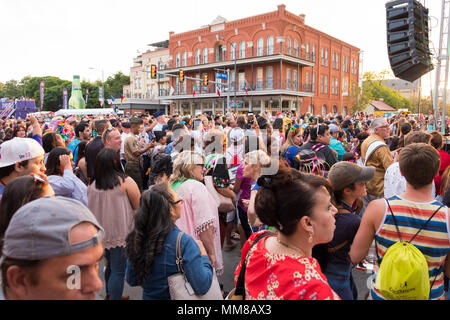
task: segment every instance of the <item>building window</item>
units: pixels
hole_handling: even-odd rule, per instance
[[[291,38],[288,38],[287,41],[287,54],[290,55],[291,55],[291,49],[292,45]]]
[[[305,83],[306,87],[306,91],[309,91],[310,85],[310,77],[309,72],[306,72]]]
[[[235,90],[236,80],[236,75],[234,71],[235,70],[230,70],[230,90],[234,91]]]
[[[262,90],[263,88],[263,69],[262,67],[258,67],[256,70],[256,87],[258,90]]]
[[[335,69],[336,67],[336,53],[333,52],[332,55],[332,68]]]
[[[320,77],[320,93],[324,93],[324,77],[322,74]]]
[[[186,66],[187,64],[187,52],[183,52],[182,60],[183,66]]]
[[[179,68],[180,66],[180,53],[177,53],[176,56],[176,67]]]
[[[321,65],[324,66],[325,64],[325,59],[324,48],[321,48]]]
[[[312,84],[311,86],[313,94],[315,91],[316,78],[315,73],[312,73]]]
[[[209,63],[208,62],[208,50],[209,49],[205,48],[203,50],[203,64]]]
[[[294,40],[294,54],[297,58],[299,55],[299,49],[298,40]]]
[[[340,56],[339,54],[336,54],[336,70],[339,70],[339,66]]]
[[[151,79],[151,73],[149,65],[148,67],[147,65],[145,69],[146,73],[146,76],[147,80]]]
[[[273,68],[272,66],[268,66],[266,69],[266,88],[269,89],[273,89]]]
[[[239,91],[244,91],[245,89],[246,80],[245,79],[245,72],[239,72]]]
[[[267,55],[272,55],[274,52],[274,38],[273,36],[269,36],[267,39]]]
[[[264,52],[264,42],[263,38],[259,38],[257,41],[257,56],[263,56]]]
[[[324,81],[324,93],[327,94],[328,92],[328,76],[325,76]]]
[[[245,54],[246,46],[245,41],[241,41],[240,44],[240,48],[239,55],[240,59],[246,58],[245,57],[246,55]]]
[[[295,70],[293,72],[293,88],[296,92],[298,89],[298,72],[299,71]]]
[[[328,50],[325,50],[325,66],[328,67],[329,66],[328,61],[329,61],[328,58],[328,52],[329,54]]]
[[[313,45],[312,52],[312,60],[315,64],[316,60],[316,45]]]
[[[291,88],[291,69],[287,69],[286,74],[286,89],[290,90]]]
[[[322,108],[322,116],[326,116],[327,112],[327,108],[326,105],[323,105]]]
[[[235,60],[236,58],[236,44],[234,41],[232,44],[231,42],[230,49],[230,60]]]
[[[312,114],[314,114],[314,108],[312,104],[311,103],[308,107],[308,112]]]
[[[309,60],[310,58],[310,44],[308,44],[310,43],[306,44],[306,59]]]
[[[196,58],[196,63],[197,65],[201,64],[201,54],[200,49],[197,49],[196,52],[195,56]]]

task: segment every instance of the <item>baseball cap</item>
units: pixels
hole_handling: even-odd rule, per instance
[[[5,233],[2,255],[0,262],[1,263],[5,257],[24,260],[40,260],[72,254],[98,245],[103,239],[104,231],[91,211],[82,203],[74,199],[63,197],[45,197],[33,201],[20,208],[13,216]],[[85,241],[73,244],[70,243],[69,234],[71,229],[82,222],[89,222],[99,229],[96,235]]]
[[[335,124],[331,123],[330,125],[329,123],[329,129],[330,133],[338,132],[339,130],[338,126]]]
[[[333,165],[329,171],[328,178],[334,190],[342,190],[346,187],[353,183],[366,182],[370,181],[373,177],[375,172],[375,167],[369,166],[361,167],[351,162],[343,161],[344,162],[339,162]]]
[[[229,131],[229,138],[231,142],[238,142],[242,140],[245,136],[244,131],[240,128],[234,128]]]
[[[10,140],[3,142],[0,146],[0,168],[12,165],[16,163],[34,158],[45,154],[45,152],[41,145],[35,140],[30,138],[19,138],[17,137]]]
[[[164,115],[164,112],[162,111],[157,111],[157,112],[153,114],[153,116],[155,119],[160,116]]]

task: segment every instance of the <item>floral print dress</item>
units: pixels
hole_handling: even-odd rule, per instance
[[[241,260],[235,272],[235,284],[237,281],[242,265],[248,253],[247,264],[245,276],[245,292],[247,300],[340,300],[339,296],[333,291],[327,282],[325,275],[321,272],[319,264],[316,259],[297,255],[279,254],[274,254],[268,251],[265,247],[265,242],[270,236],[263,239],[250,249],[252,243],[258,236],[267,231],[261,231],[253,234],[243,247],[242,252]]]

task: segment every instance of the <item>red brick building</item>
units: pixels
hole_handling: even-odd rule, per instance
[[[317,114],[350,112],[352,95],[357,89],[359,69],[359,55],[360,49],[310,27],[305,24],[305,15],[296,15],[286,11],[285,5],[279,5],[276,11],[229,22],[219,17],[209,25],[200,29],[177,34],[169,33],[169,68],[163,71],[171,75],[171,92],[165,98],[171,100],[172,112],[193,114],[199,111],[217,113],[236,108],[238,112],[251,112],[258,113],[265,110],[280,111],[310,112]],[[228,80],[216,78],[217,72],[229,74],[230,87],[209,82],[205,87],[203,79],[206,74],[209,81],[221,82],[225,84]],[[185,81],[181,84],[178,77],[180,70],[184,71]],[[236,95],[237,105],[232,104]]]

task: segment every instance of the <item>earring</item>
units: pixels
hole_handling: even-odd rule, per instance
[[[308,241],[309,243],[313,243],[313,235],[314,234],[310,233]]]

